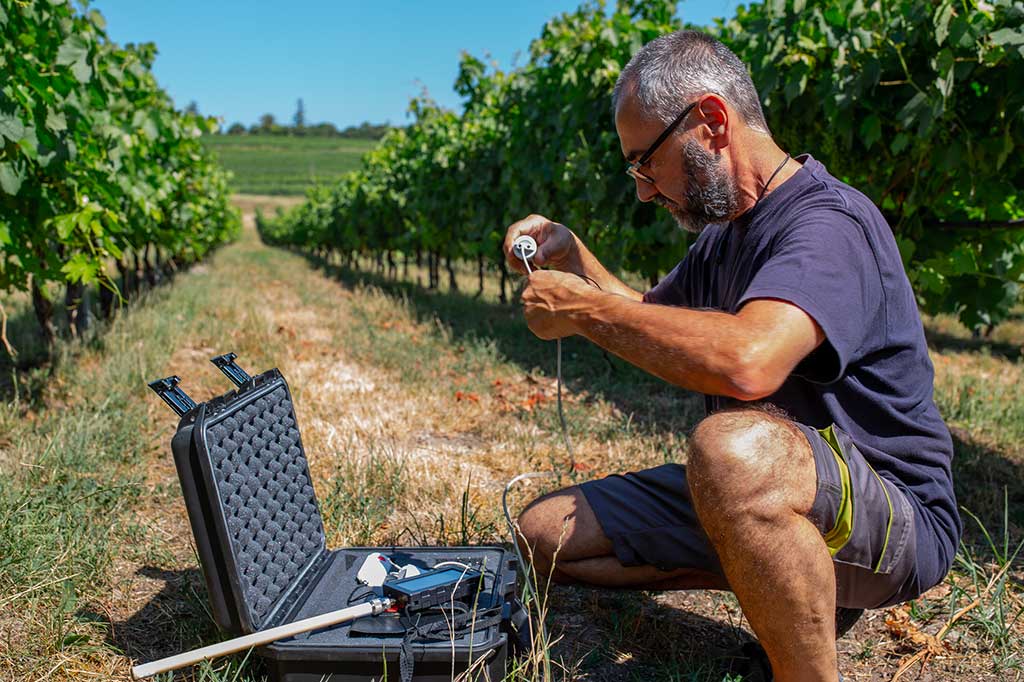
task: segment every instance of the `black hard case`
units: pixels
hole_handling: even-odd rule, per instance
[[[476,610],[502,609],[509,614],[515,592],[515,560],[500,547],[404,547],[327,549],[321,516],[312,485],[288,386],[276,368],[252,378],[237,390],[196,406],[184,414],[172,442],[172,450],[216,623],[230,633],[245,634],[357,604],[369,590],[356,582],[355,575],[369,551],[381,551],[399,564],[412,563],[426,569],[442,561],[459,561],[486,569]],[[355,682],[399,680],[399,654],[402,636],[358,636],[349,623],[270,644],[257,650],[267,663],[272,679],[282,682]],[[477,672],[471,679],[503,679],[509,642],[503,621],[454,638],[455,675],[468,668],[471,654]],[[447,640],[414,642],[414,681],[431,682],[452,679],[453,642]]]

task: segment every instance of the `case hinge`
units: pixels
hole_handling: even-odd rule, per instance
[[[177,375],[165,378],[148,383],[149,387],[157,393],[160,398],[164,400],[179,417],[183,416],[198,405],[182,390],[178,386],[180,379]]]
[[[232,352],[211,358],[211,362],[222,371],[236,387],[241,388],[247,383],[251,381],[252,377],[234,362],[238,355]]]

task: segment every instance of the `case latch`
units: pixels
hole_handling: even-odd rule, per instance
[[[247,383],[251,381],[252,377],[234,362],[238,355],[232,352],[211,358],[211,362],[224,373],[227,377],[236,387],[241,388]]]
[[[198,405],[182,390],[178,386],[180,379],[177,375],[165,378],[148,383],[149,387],[157,393],[160,398],[164,400],[179,417],[183,416]]]

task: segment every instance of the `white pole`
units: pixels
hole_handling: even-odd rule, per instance
[[[225,641],[198,649],[133,667],[132,674],[134,679],[141,679],[159,673],[173,670],[224,655],[241,651],[306,632],[343,623],[363,616],[377,615],[393,605],[393,600],[389,598],[373,599],[366,603],[316,616]]]

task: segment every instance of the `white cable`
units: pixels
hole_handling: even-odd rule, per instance
[[[554,477],[558,475],[556,471],[534,472],[517,475],[506,484],[502,497],[502,506],[513,544],[513,548],[524,576],[524,586],[527,593],[532,595],[539,608],[540,597],[530,575],[532,564],[528,566],[521,553],[517,537],[516,526],[512,519],[507,500],[508,493],[520,481],[537,478]],[[569,474],[575,470],[575,458],[564,414],[562,395],[562,350],[561,337],[556,342],[556,362],[557,408],[563,439],[569,459]],[[522,260],[529,276],[533,271],[528,260],[536,251],[536,246],[534,241],[532,252],[528,256],[524,251],[530,247],[521,247],[517,249],[513,245],[513,250]],[[543,618],[538,618],[538,625],[543,643],[548,641]]]
[[[537,625],[541,636],[541,641],[545,643],[548,641],[545,626],[540,608],[540,597],[533,583],[531,575],[532,564],[527,564],[520,550],[516,530],[517,526],[513,521],[509,510],[507,498],[509,492],[514,485],[523,480],[555,476],[556,472],[538,472],[524,473],[516,476],[507,483],[502,493],[502,506],[512,541],[514,551],[524,578],[524,602],[528,603],[531,595],[538,611]],[[529,617],[528,622],[532,623],[533,619]]]
[[[562,350],[561,337],[556,340],[556,366],[557,388],[557,409],[562,431],[563,441],[565,445],[569,459],[569,473],[572,474],[575,469],[575,459],[574,452],[568,432],[566,420],[564,416],[562,394],[563,389],[562,368]]]
[[[457,566],[464,569],[463,573],[467,570],[473,570],[473,567],[461,561],[442,561],[439,563],[435,563],[433,568],[439,568],[442,566]]]
[[[556,371],[557,393],[557,410],[562,431],[563,441],[569,457],[569,473],[571,474],[575,468],[575,458],[564,414],[562,394],[563,390],[562,367],[562,349],[561,338],[557,338],[556,343]],[[535,240],[527,235],[521,235],[513,244],[513,253],[521,259],[527,271],[527,275],[532,274],[533,270],[530,265],[529,260],[535,255],[538,248]]]

